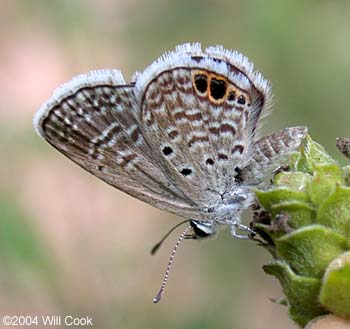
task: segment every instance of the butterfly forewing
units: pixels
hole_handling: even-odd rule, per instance
[[[77,77],[54,93],[53,98],[43,106],[35,120],[38,132],[52,145],[72,160],[94,175],[111,185],[123,191],[164,210],[195,217],[195,204],[186,198],[167,178],[157,164],[157,161],[152,161],[152,150],[144,137],[137,118],[138,108],[138,103],[134,93],[134,86],[126,83],[118,72],[104,70]]]

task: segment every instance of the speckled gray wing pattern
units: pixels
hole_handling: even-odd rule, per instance
[[[252,186],[259,183],[274,169],[280,166],[300,144],[306,133],[306,129],[302,127],[289,128],[259,139],[260,120],[267,112],[271,102],[271,94],[269,84],[258,72],[254,71],[251,63],[241,54],[227,51],[220,47],[211,47],[202,52],[198,44],[190,45],[186,44],[160,58],[135,79],[134,83],[127,83],[119,71],[113,70],[96,71],[76,77],[56,91],[50,100],[44,104],[35,117],[34,125],[38,133],[62,153],[85,169],[105,182],[131,195],[156,207],[192,219],[206,220],[210,218],[208,210],[222,201],[223,195],[232,194],[239,185]]]
[[[196,206],[177,189],[162,172],[158,166],[157,160],[152,158],[152,150],[149,144],[145,141],[136,115],[138,111],[138,103],[135,97],[133,84],[122,84],[117,72],[111,71],[95,72],[76,79],[63,87],[65,91],[70,89],[69,93],[57,96],[51,101],[47,110],[37,117],[39,133],[51,144],[62,153],[88,171],[107,183],[141,200],[149,203],[161,209],[194,217],[197,211]],[[82,77],[86,86],[82,86],[79,81]],[[97,77],[103,77],[103,81]]]
[[[176,68],[160,73],[148,84],[143,96],[141,104],[141,118],[146,138],[150,144],[163,169],[188,198],[201,205],[206,205],[220,200],[220,195],[232,189],[235,183],[236,167],[243,167],[249,148],[252,144],[253,138],[249,124],[256,111],[260,111],[265,100],[263,95],[252,84],[245,92],[247,99],[243,105],[238,103],[238,88],[224,76],[210,70],[206,61],[197,58],[196,66],[189,68]],[[230,85],[236,95],[232,100],[222,99],[210,87],[214,79],[222,83],[222,94],[227,94]],[[207,90],[202,93],[196,90],[195,79],[199,79],[200,74],[207,84]],[[226,63],[227,70],[237,70]]]

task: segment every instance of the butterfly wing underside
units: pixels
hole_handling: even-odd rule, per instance
[[[38,133],[57,149],[69,158],[85,169],[105,182],[127,193],[160,209],[179,214],[186,217],[195,218],[198,213],[194,204],[179,191],[163,173],[155,160],[150,159],[152,151],[144,138],[137,118],[138,108],[138,102],[134,93],[134,85],[126,83],[119,71],[111,70],[101,70],[78,76],[57,90],[52,97],[38,112],[34,120],[34,124]]]
[[[232,53],[219,57],[219,50],[208,48],[204,54],[193,46],[192,48],[180,47],[176,53],[167,57],[164,61],[155,62],[137,82],[135,87],[141,101],[141,122],[144,128],[145,135],[165,171],[179,186],[184,194],[204,207],[221,201],[221,195],[234,189],[237,168],[243,168],[251,154],[250,149],[254,142],[258,120],[270,101],[269,84],[253,71],[249,63],[237,53]]]
[[[252,154],[246,166],[239,173],[240,180],[244,181],[246,185],[254,186],[260,183],[272,174],[273,171],[286,164],[292,155],[301,145],[307,134],[307,127],[290,127],[263,137],[256,141],[252,147]]]
[[[210,47],[202,51],[199,44],[185,44],[159,58],[142,73],[137,75],[134,83],[127,83],[119,71],[113,70],[94,71],[74,78],[57,90],[49,101],[45,103],[35,116],[34,125],[38,133],[62,153],[82,167],[105,182],[160,209],[191,219],[204,220],[212,218],[209,210],[221,203],[225,195],[233,193],[238,184],[257,185],[299,146],[307,131],[290,128],[279,135],[272,135],[259,139],[262,118],[268,113],[271,105],[271,92],[269,84],[245,57],[237,52],[228,51],[220,47]],[[275,140],[281,137],[286,143],[278,148],[273,148]]]

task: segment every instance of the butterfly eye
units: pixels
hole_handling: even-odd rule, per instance
[[[226,83],[225,81],[220,79],[212,78],[210,82],[210,96],[216,100],[220,100],[221,99],[225,96],[226,92]]]
[[[196,74],[194,77],[194,82],[197,92],[203,94],[206,92],[208,83],[207,80],[207,76],[204,74]]]

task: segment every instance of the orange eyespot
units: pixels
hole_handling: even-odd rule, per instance
[[[202,70],[195,70],[192,74],[192,83],[196,92],[200,96],[207,96],[210,102],[216,104],[221,104],[226,101],[233,102],[237,102],[237,104],[250,106],[250,98],[248,94],[233,84],[228,81],[225,77],[209,72]]]

